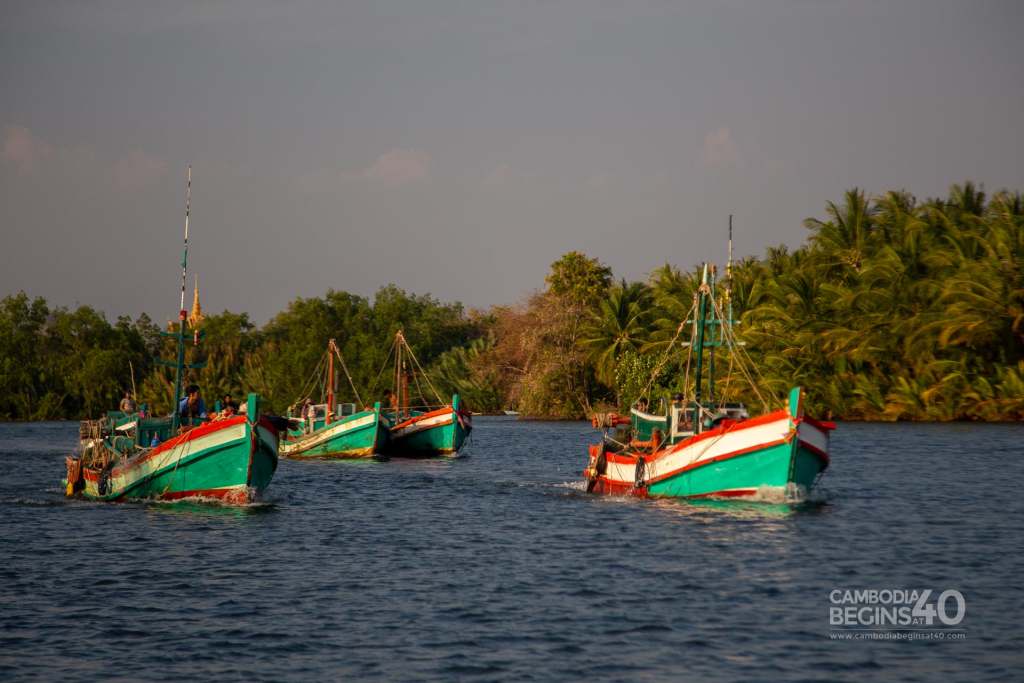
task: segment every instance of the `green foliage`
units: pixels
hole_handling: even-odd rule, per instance
[[[612,278],[612,270],[595,258],[590,258],[579,252],[573,251],[567,253],[551,265],[551,270],[546,280],[549,292],[557,296],[566,298],[573,303],[585,305],[593,305],[602,298],[610,285]]]
[[[495,338],[493,332],[486,337],[475,339],[467,347],[456,347],[440,355],[431,369],[431,378],[437,389],[448,394],[459,393],[465,404],[471,410],[485,412],[496,412],[504,408],[500,373],[496,370],[492,357],[495,347]]]
[[[921,202],[903,190],[872,197],[854,188],[838,203],[826,203],[824,218],[807,218],[808,243],[797,249],[769,247],[763,259],[746,258],[732,267],[731,302],[756,378],[728,372],[737,359],[719,347],[717,392],[761,408],[751,379],[775,405],[793,384],[806,387],[809,411],[822,416],[874,420],[1024,420],[1024,195],[1003,191],[990,196],[969,182],[951,187],[948,197]],[[690,337],[685,322],[692,306],[700,272],[663,264],[643,283],[613,282],[611,270],[596,259],[571,251],[553,263],[544,290],[518,306],[467,315],[462,306],[386,286],[370,299],[333,290],[318,298],[298,298],[259,330],[245,314],[226,312],[206,318],[204,343],[188,351],[189,362],[206,361],[207,367],[185,379],[199,383],[209,403],[226,394],[261,393],[273,410],[284,411],[299,395],[319,363],[329,338],[337,339],[362,402],[373,403],[391,380],[380,373],[399,328],[440,392],[461,394],[474,411],[513,408],[533,417],[579,418],[599,402],[628,406],[646,390],[652,400],[682,388],[687,353],[678,343]],[[173,374],[152,364],[152,355],[174,358],[174,345],[145,314],[111,323],[91,307],[53,308],[20,292],[0,300],[0,419],[44,419],[93,415],[116,407],[121,392],[131,387],[133,366],[140,398],[162,413],[172,407]],[[354,400],[346,378],[339,382],[343,398]]]
[[[97,412],[116,407],[123,391],[131,387],[129,360],[140,374],[150,369],[144,339],[128,319],[120,319],[113,326],[99,313],[86,305],[73,311],[62,308],[50,309],[40,297],[31,301],[24,292],[3,298],[0,304],[0,417],[8,419],[49,419]]]

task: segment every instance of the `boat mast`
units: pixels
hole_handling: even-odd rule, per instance
[[[728,257],[726,271],[725,297],[727,305],[727,310],[728,322],[731,324],[733,317],[731,292],[732,280],[733,246],[733,230],[732,221],[733,215],[729,214],[728,239]]]
[[[710,405],[714,405],[715,352],[721,337],[715,332],[720,325],[714,306],[708,311],[710,328],[709,359],[708,386],[708,401]],[[713,263],[711,267],[710,290],[710,298],[713,303],[716,293],[717,271],[717,266]]]
[[[394,381],[395,392],[394,394],[396,406],[396,421],[402,407],[402,367],[403,363],[402,358],[402,333],[400,329],[396,334],[395,341],[395,370]]]
[[[336,347],[334,339],[330,339],[328,346],[327,394],[327,413],[325,416],[325,425],[331,423],[331,418],[334,411],[334,353]]]
[[[703,267],[702,280],[698,293],[697,325],[695,381],[695,392],[694,396],[695,408],[694,422],[695,432],[701,432],[701,402],[702,364],[707,313],[708,275],[708,266],[705,262]]]
[[[187,174],[186,205],[184,232],[184,244],[181,263],[182,269],[181,292],[179,311],[179,326],[177,338],[177,356],[176,360],[174,394],[172,400],[172,433],[176,433],[180,425],[180,420],[178,406],[182,388],[182,382],[184,371],[185,327],[187,316],[187,312],[184,307],[187,273],[187,261],[190,215],[191,173],[191,166],[189,164]]]

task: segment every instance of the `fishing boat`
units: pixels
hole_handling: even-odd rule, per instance
[[[784,405],[751,418],[744,404],[724,401],[714,395],[714,354],[716,347],[726,346],[734,363],[741,368],[749,360],[733,333],[730,302],[727,315],[715,298],[715,269],[705,265],[689,316],[680,325],[667,354],[690,322],[690,341],[681,344],[689,348],[684,384],[691,395],[675,394],[670,402],[662,399],[663,410],[648,413],[646,396],[623,417],[613,413],[594,416],[593,425],[604,430],[601,442],[590,446],[588,463],[584,473],[587,491],[599,494],[622,494],[642,497],[800,499],[806,497],[829,464],[829,437],[836,424],[817,420],[805,414],[802,389],[793,386]],[[763,404],[768,404],[753,382],[749,383]],[[710,356],[706,376],[703,358],[707,350]],[[689,385],[691,362],[695,367],[693,385]]]
[[[387,417],[381,416],[381,403],[375,403],[372,409],[357,410],[357,406],[363,405],[341,353],[334,339],[328,341],[327,349],[311,379],[319,378],[323,402],[314,404],[306,395],[305,387],[289,412],[289,417],[296,426],[286,431],[282,437],[280,453],[283,457],[299,459],[316,458],[332,458],[341,459],[370,457],[381,452],[388,441],[390,424]],[[337,358],[349,381],[356,403],[336,403],[337,375],[334,364]]]
[[[389,455],[407,457],[454,456],[461,450],[472,430],[472,413],[464,407],[458,394],[453,394],[450,403],[444,403],[420,365],[400,329],[396,334],[391,353],[395,357],[394,390],[389,390],[390,404],[384,413],[391,424],[388,443],[384,451]],[[435,402],[431,404],[424,395],[419,380],[421,376],[432,392]],[[414,381],[419,393],[419,402],[414,405],[410,397],[410,380]]]
[[[67,495],[102,501],[119,501],[131,499],[177,500],[190,498],[213,499],[229,504],[248,504],[257,499],[270,483],[277,467],[281,419],[261,414],[260,396],[249,393],[243,412],[235,415],[232,406],[212,418],[183,417],[176,402],[171,416],[155,417],[146,414],[145,403],[138,412],[110,411],[100,418],[81,422],[79,450],[66,459],[65,491]],[[174,397],[181,397],[185,369],[198,370],[204,363],[185,363],[187,335],[197,347],[201,336],[197,286],[192,317],[185,308],[185,297],[190,209],[191,168],[189,168],[186,198],[185,243],[182,259],[182,283],[177,330],[161,333],[176,340],[177,356],[175,362],[157,359],[157,363],[175,368]]]

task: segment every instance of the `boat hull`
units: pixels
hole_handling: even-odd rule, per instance
[[[652,454],[630,452],[606,454],[604,470],[598,465],[599,447],[592,447],[590,464],[587,471],[588,489],[595,493],[636,495],[646,497],[703,498],[707,497],[748,498],[760,495],[766,488],[790,491],[795,484],[804,494],[812,489],[819,475],[828,465],[828,432],[831,427],[805,418],[792,418],[786,410],[713,429]]]
[[[391,428],[389,442],[386,449],[388,455],[403,457],[416,457],[449,456],[458,453],[472,429],[471,416],[448,406],[437,410],[410,417]]]
[[[290,434],[287,440],[282,441],[280,451],[282,457],[301,459],[328,458],[333,459],[348,459],[367,458],[379,453],[385,448],[389,435],[386,419],[382,419],[378,410],[360,412],[343,418],[309,434],[296,433]]]
[[[133,499],[178,500],[186,498],[211,498],[230,504],[248,504],[259,498],[270,483],[277,468],[278,454],[278,433],[269,420],[263,419],[253,426],[243,415],[233,418],[201,425],[121,464],[107,470],[83,468],[83,497],[94,500],[113,501]]]

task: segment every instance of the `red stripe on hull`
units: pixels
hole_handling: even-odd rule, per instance
[[[704,498],[721,498],[744,497],[749,497],[757,494],[757,489],[734,489],[690,496],[686,497],[695,499]]]
[[[159,496],[159,500],[178,500],[190,498],[218,499],[226,504],[237,505],[246,505],[255,501],[255,491],[248,487],[234,487],[228,488],[170,492]]]
[[[803,440],[798,440],[799,445],[820,458],[824,461],[826,468],[830,463],[830,459],[827,453],[813,445]]]
[[[620,482],[610,480],[603,476],[600,476],[591,492],[596,494],[611,495],[632,495],[638,497],[647,497],[646,488],[634,489],[632,485]]]
[[[602,495],[630,495],[642,498],[650,498],[646,486],[635,490],[632,485],[609,480],[602,476],[598,480],[591,492]],[[730,498],[753,497],[758,493],[758,489],[734,489],[679,497],[693,499],[716,498]]]

